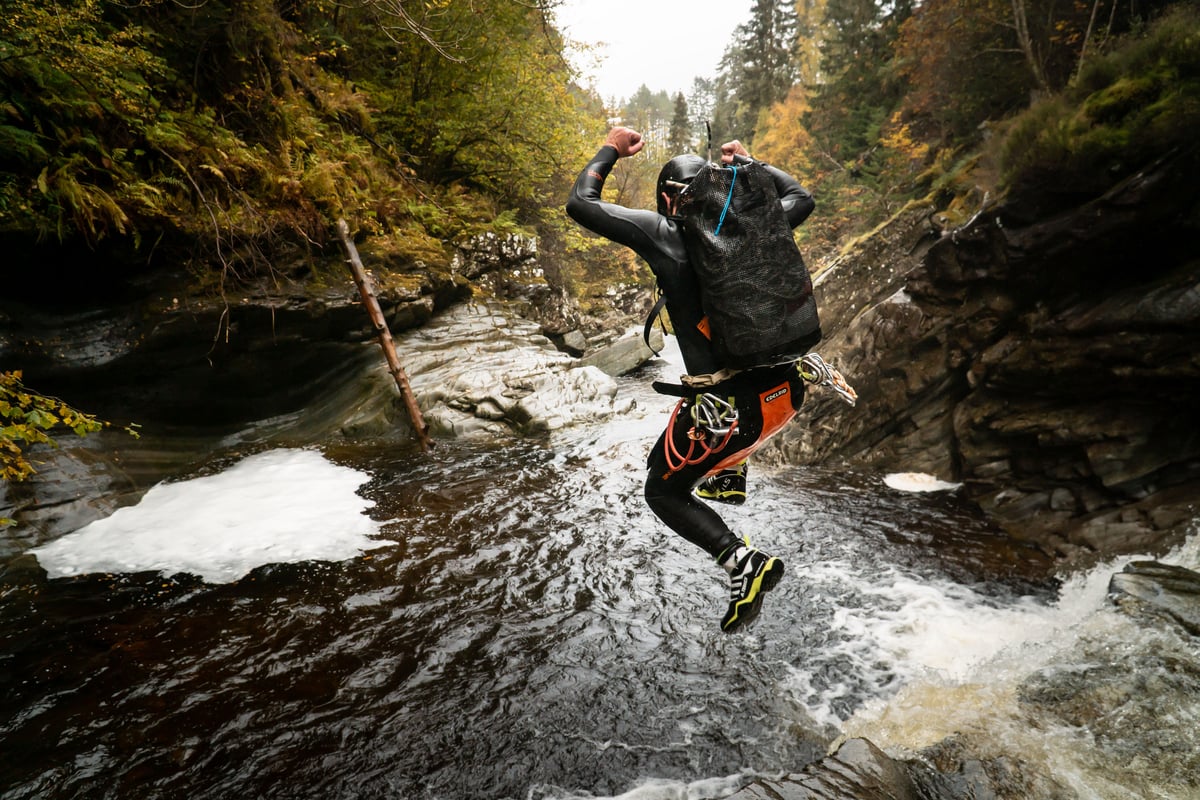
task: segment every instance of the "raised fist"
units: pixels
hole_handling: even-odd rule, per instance
[[[605,143],[614,147],[617,151],[619,157],[628,157],[640,152],[645,143],[641,134],[629,128],[618,126],[611,129],[607,135]]]
[[[739,140],[734,140],[721,145],[721,157],[722,163],[727,164],[732,163],[735,156],[740,155],[748,158],[750,157],[748,152]]]

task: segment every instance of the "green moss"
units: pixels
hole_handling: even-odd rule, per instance
[[[1143,75],[1145,76],[1119,78],[1111,84],[1086,97],[1081,107],[1081,112],[1087,120],[1094,124],[1115,123],[1153,102],[1160,94],[1162,81],[1158,75]]]
[[[1189,6],[1177,8],[1146,29],[1145,33],[1119,42],[1108,52],[1090,62],[1069,91],[1036,104],[1017,118],[1003,143],[1001,158],[1004,184],[1011,187],[1043,185],[1060,192],[1096,191],[1131,173],[1173,147],[1190,144],[1200,123],[1200,11]]]

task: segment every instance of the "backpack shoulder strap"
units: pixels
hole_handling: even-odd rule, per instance
[[[659,356],[659,351],[654,350],[650,342],[650,335],[655,320],[659,318],[666,301],[666,296],[661,293],[648,315],[644,328],[643,335],[644,341],[647,347],[655,356]]]

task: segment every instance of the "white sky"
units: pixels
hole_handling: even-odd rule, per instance
[[[564,0],[555,12],[559,28],[569,40],[590,44],[605,43],[590,56],[573,55],[575,65],[583,74],[580,81],[586,86],[591,82],[604,100],[631,97],[643,83],[654,92],[665,90],[673,96],[678,90],[689,94],[695,77],[714,78],[721,58],[737,26],[749,20],[752,0]],[[594,62],[595,56],[603,60],[598,67]]]

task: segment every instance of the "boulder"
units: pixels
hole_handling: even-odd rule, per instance
[[[615,377],[626,374],[642,366],[654,356],[656,351],[661,351],[664,344],[661,331],[653,329],[649,340],[653,349],[647,348],[641,332],[628,334],[607,345],[597,348],[580,358],[580,366],[597,368],[606,374]]]
[[[1122,572],[1114,575],[1110,581],[1109,594],[1117,605],[1134,612],[1147,612],[1163,615],[1195,636],[1200,636],[1200,573],[1183,567],[1156,562],[1138,561],[1126,566]]]

